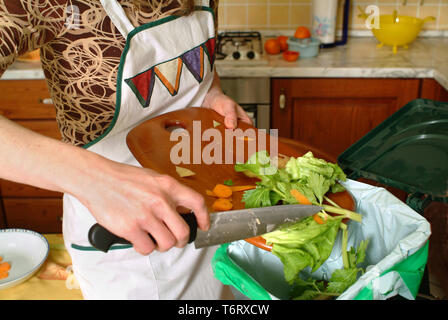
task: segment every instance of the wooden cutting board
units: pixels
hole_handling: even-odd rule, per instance
[[[271,136],[264,131],[240,121],[237,128],[242,133],[246,132],[246,139],[243,135],[231,134],[236,132],[225,128],[224,118],[213,110],[201,108],[187,108],[164,114],[143,122],[131,131],[126,138],[128,146],[135,157],[143,167],[152,169],[162,174],[168,174],[187,186],[204,195],[209,212],[212,212],[212,205],[215,200],[214,196],[206,196],[206,190],[211,190],[218,184],[231,179],[235,186],[246,185],[255,185],[258,179],[249,177],[234,170],[234,164],[238,162],[246,162],[253,151],[271,150]],[[314,156],[333,162],[337,161],[323,152],[314,148],[296,141],[279,138],[278,143],[278,154],[290,157],[299,157],[309,151],[313,152]],[[330,196],[331,199],[345,208],[354,210],[354,200],[347,191]],[[232,195],[233,209],[244,209],[242,198],[243,192],[237,192]],[[176,173],[176,166],[188,169],[195,172],[195,176],[181,177]],[[172,163],[175,155],[182,156],[187,163]],[[215,156],[215,160],[221,159],[221,163],[205,163],[211,156]],[[260,241],[265,242],[258,236],[255,245],[260,246]],[[190,155],[177,151],[177,150],[190,150]],[[207,134],[217,138],[207,138]],[[266,140],[265,144],[257,144]],[[216,154],[210,150],[215,149]],[[196,157],[193,152],[197,152]],[[228,155],[226,161],[226,151]]]
[[[169,175],[205,196],[207,190],[212,190],[216,184],[231,179],[235,185],[254,185],[258,179],[250,178],[241,173],[235,172],[234,166],[238,152],[244,163],[248,160],[248,153],[249,143],[253,143],[263,139],[262,135],[266,137],[266,150],[270,150],[270,137],[257,129],[242,122],[238,122],[238,128],[244,131],[249,129],[261,137],[255,141],[250,137],[226,136],[224,118],[214,111],[202,108],[187,108],[178,111],[167,113],[144,122],[132,130],[127,137],[127,143],[132,153],[142,166],[156,171],[160,173]],[[217,133],[222,137],[221,142],[216,141],[222,156],[214,159],[221,159],[222,164],[214,163],[209,164],[205,163],[207,155],[215,156],[211,151],[213,141],[203,141],[206,137],[202,135],[209,129],[215,129],[207,132],[211,134]],[[298,144],[294,147],[280,142],[278,146],[278,152],[284,155],[297,157],[312,149],[304,145]],[[187,164],[183,163],[176,164],[171,161],[172,155],[184,155],[173,151],[176,145],[181,150],[180,144],[183,138],[184,147],[189,140],[190,156],[183,158],[189,160]],[[189,169],[197,174],[193,176],[181,178],[176,172],[176,166]],[[175,137],[172,133],[172,128],[182,128],[189,134],[189,139],[183,136],[178,140],[172,141]],[[241,202],[242,192],[237,192],[233,197],[234,209],[243,209],[245,204]],[[207,207],[211,210],[214,197],[206,196]],[[194,150],[199,150],[204,157],[198,156],[194,159]],[[231,163],[226,164],[226,150],[228,150],[228,160],[231,159]],[[234,152],[229,151],[229,146],[233,147]],[[199,157],[200,163],[195,164],[193,160],[197,161]],[[192,127],[196,120],[196,130]],[[237,143],[241,144],[237,150]],[[245,152],[241,152],[242,146]],[[204,149],[209,145],[209,149]],[[261,150],[257,146],[257,151]]]

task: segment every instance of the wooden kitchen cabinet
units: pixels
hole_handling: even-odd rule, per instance
[[[425,99],[429,99],[444,102],[448,102],[448,91],[443,88],[436,80],[432,79],[422,79],[421,82],[421,92],[420,97]]]
[[[21,228],[33,230],[42,233],[62,233],[62,203],[60,198],[30,198],[22,197],[16,198],[12,197],[8,197],[3,199],[7,216],[7,223],[9,228]]]
[[[6,228],[6,218],[4,213],[3,204],[1,200],[0,202],[0,229],[2,228]]]
[[[0,216],[0,227],[29,229],[43,233],[58,233],[62,231],[62,194],[34,187],[0,179],[1,208],[3,208],[3,221]],[[56,139],[61,139],[55,118],[56,118],[55,108],[51,101],[45,80],[0,80],[0,114],[31,130]]]
[[[336,157],[368,132],[410,101],[419,97],[420,79],[394,79],[314,78],[310,79],[284,78],[276,78],[271,80],[271,128],[278,129],[279,136],[294,139],[322,150],[331,155]]]

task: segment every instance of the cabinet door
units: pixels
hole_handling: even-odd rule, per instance
[[[288,137],[310,145],[336,157],[351,145],[411,100],[418,98],[419,92],[419,80],[415,79],[345,79],[272,79],[272,128],[279,128],[279,136]],[[282,99],[286,102],[284,108],[280,108]]]
[[[49,92],[45,80],[0,80],[0,92],[2,93],[0,96],[0,114],[11,120],[29,119],[55,119],[56,115],[55,108],[51,101]]]
[[[23,198],[3,198],[5,209],[7,223],[9,228],[23,228],[33,230],[42,233],[60,233],[62,230],[62,199]]]
[[[5,228],[7,227],[6,223],[6,219],[3,207],[3,205],[2,201],[0,201],[0,230],[1,228]],[[0,190],[1,192],[1,187]],[[0,199],[1,200],[1,196]]]
[[[0,212],[0,227],[31,229],[43,233],[61,232],[62,228],[61,220],[62,212],[62,194],[0,179],[0,207],[4,210]],[[45,80],[1,80],[0,85],[0,114],[25,127],[38,133],[60,140],[61,136],[56,123],[56,114]]]
[[[448,91],[443,88],[436,80],[432,79],[423,79],[422,82],[421,91],[421,95],[420,97],[424,99],[428,99],[445,102],[448,102]]]

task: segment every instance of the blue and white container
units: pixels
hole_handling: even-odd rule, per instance
[[[324,44],[334,43],[335,39],[337,16],[338,0],[313,0],[312,5],[312,13],[313,17],[312,26],[312,33],[313,37],[317,38]]]
[[[321,42],[317,38],[299,39],[294,37],[290,37],[287,41],[288,45],[288,50],[293,51],[299,52],[300,54],[300,58],[309,58],[314,57],[318,55]]]

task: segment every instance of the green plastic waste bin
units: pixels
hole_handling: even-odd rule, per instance
[[[367,178],[409,193],[406,203],[419,213],[423,213],[424,208],[432,201],[440,201],[448,204],[448,103],[444,103],[425,99],[418,99],[410,102],[384,121],[341,154],[338,158],[338,163],[350,179]]]
[[[356,201],[356,210],[364,216],[361,224],[350,221],[349,238],[353,244],[367,238],[372,241],[367,253],[366,266],[368,270],[358,281],[344,292],[338,299],[386,299],[399,295],[409,299],[415,299],[419,289],[428,257],[428,240],[431,233],[429,223],[421,215],[426,205],[432,201],[448,202],[448,104],[424,99],[417,99],[407,104],[342,153],[338,158],[338,163],[350,178],[345,185]],[[283,275],[281,261],[271,254],[241,241],[222,246],[218,249],[212,262],[215,276],[224,283],[231,285],[245,297],[252,299],[288,299],[289,289],[287,283],[281,280]],[[341,248],[335,245],[331,256],[312,277],[327,280],[331,272],[341,266]],[[353,181],[361,177],[366,178],[410,193],[405,204],[384,189]]]
[[[362,222],[348,221],[348,247],[357,246],[361,240],[369,239],[369,246],[366,253],[366,259],[363,266],[367,270],[358,280],[341,295],[336,299],[355,300],[386,299],[399,295],[407,299],[415,299],[420,285],[427,259],[428,251],[428,239],[431,233],[428,221],[384,188],[380,188],[349,179],[343,184],[355,199],[356,211],[363,215]],[[239,294],[238,298],[261,299],[289,299],[292,288],[284,279],[283,266],[280,260],[270,252],[258,248],[242,240],[220,246],[212,259],[212,266],[215,276],[222,282],[231,286]],[[329,280],[333,271],[342,267],[342,239],[339,233],[330,256],[320,268],[312,274],[305,270],[304,278],[312,277],[321,280]]]

